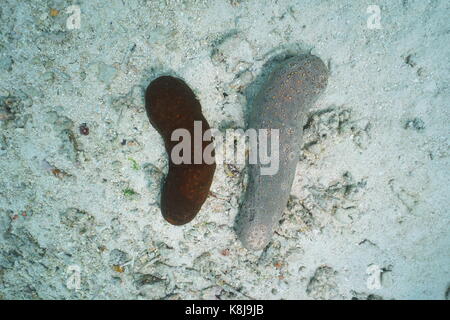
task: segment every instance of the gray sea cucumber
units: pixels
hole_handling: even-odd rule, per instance
[[[277,173],[272,175],[261,175],[262,164],[249,164],[249,180],[245,196],[238,217],[236,227],[240,239],[246,248],[252,250],[261,250],[268,244],[286,206],[292,185],[299,156],[305,117],[309,109],[326,87],[328,78],[328,71],[322,60],[315,56],[306,54],[290,58],[272,72],[254,100],[253,106],[248,118],[248,127],[256,129],[279,129],[279,168]]]

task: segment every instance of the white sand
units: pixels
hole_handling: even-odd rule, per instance
[[[81,29],[67,30],[69,1],[47,0],[34,3],[4,0],[0,12],[0,298],[84,298],[208,299],[215,298],[318,299],[325,298],[444,299],[449,297],[450,266],[449,201],[449,77],[450,53],[449,2],[416,0],[374,1],[381,9],[381,29],[369,29],[367,25],[369,1],[224,1],[125,1],[80,1]],[[164,222],[158,204],[161,179],[167,165],[161,138],[149,123],[143,105],[143,89],[159,74],[168,73],[185,79],[198,96],[207,119],[214,128],[243,128],[244,114],[252,92],[251,82],[262,73],[264,63],[276,55],[309,51],[325,60],[331,71],[328,88],[311,113],[291,199],[277,234],[264,252],[247,252],[238,241],[232,227],[245,186],[245,169],[235,173],[218,166],[213,184],[212,193],[194,222],[179,228]],[[78,132],[83,122],[91,129],[87,137]]]

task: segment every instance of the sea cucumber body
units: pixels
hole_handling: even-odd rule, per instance
[[[163,217],[170,223],[174,225],[182,225],[188,223],[197,215],[208,195],[216,167],[215,163],[207,164],[202,160],[200,164],[194,164],[193,160],[191,164],[175,164],[172,160],[171,155],[172,149],[180,142],[171,140],[172,132],[177,129],[185,129],[189,131],[191,139],[191,160],[194,159],[194,121],[201,121],[202,127],[202,136],[210,127],[202,113],[200,104],[195,95],[183,80],[169,76],[162,76],[151,82],[146,90],[145,101],[147,114],[151,123],[162,136],[169,159],[169,170],[164,182],[161,194],[161,209]],[[212,142],[202,141],[202,152]]]
[[[309,109],[327,85],[328,71],[326,67],[318,57],[311,55],[301,55],[289,59],[273,71],[257,95],[248,119],[248,127],[256,129],[279,129],[279,171],[273,175],[261,175],[261,164],[249,164],[249,180],[244,200],[240,210],[237,222],[237,229],[239,237],[245,247],[251,250],[261,250],[268,244],[286,206],[293,181],[300,151],[305,117]]]

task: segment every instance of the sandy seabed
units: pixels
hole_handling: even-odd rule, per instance
[[[2,0],[0,18],[0,299],[396,299],[445,299],[450,297],[449,104],[450,26],[448,22],[449,2],[416,0],[346,1],[211,1],[151,0],[71,1],[58,0],[26,1]],[[183,78],[196,93],[210,126],[224,130],[245,127],[245,114],[259,85],[257,79],[268,70],[266,62],[308,51],[320,57],[330,69],[328,88],[309,114],[291,196],[279,226],[270,244],[263,251],[251,252],[243,248],[234,231],[234,222],[247,183],[245,166],[218,165],[210,195],[196,219],[181,227],[171,226],[161,217],[159,203],[161,182],[167,170],[167,161],[161,137],[147,120],[142,94],[150,81],[163,73]]]

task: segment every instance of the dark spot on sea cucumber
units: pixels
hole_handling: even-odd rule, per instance
[[[161,76],[150,83],[146,91],[145,100],[146,110],[150,122],[162,136],[169,159],[169,170],[162,188],[161,197],[161,211],[164,218],[170,223],[176,225],[182,225],[188,223],[197,215],[208,195],[216,167],[215,163],[207,164],[203,158],[199,164],[192,163],[185,163],[175,164],[171,156],[172,150],[179,142],[171,140],[172,133],[177,129],[185,129],[190,133],[191,159],[194,159],[194,121],[200,121],[202,126],[202,136],[210,127],[202,113],[201,106],[194,93],[183,80],[169,76]],[[202,141],[202,154],[206,147],[213,142],[207,141]]]

